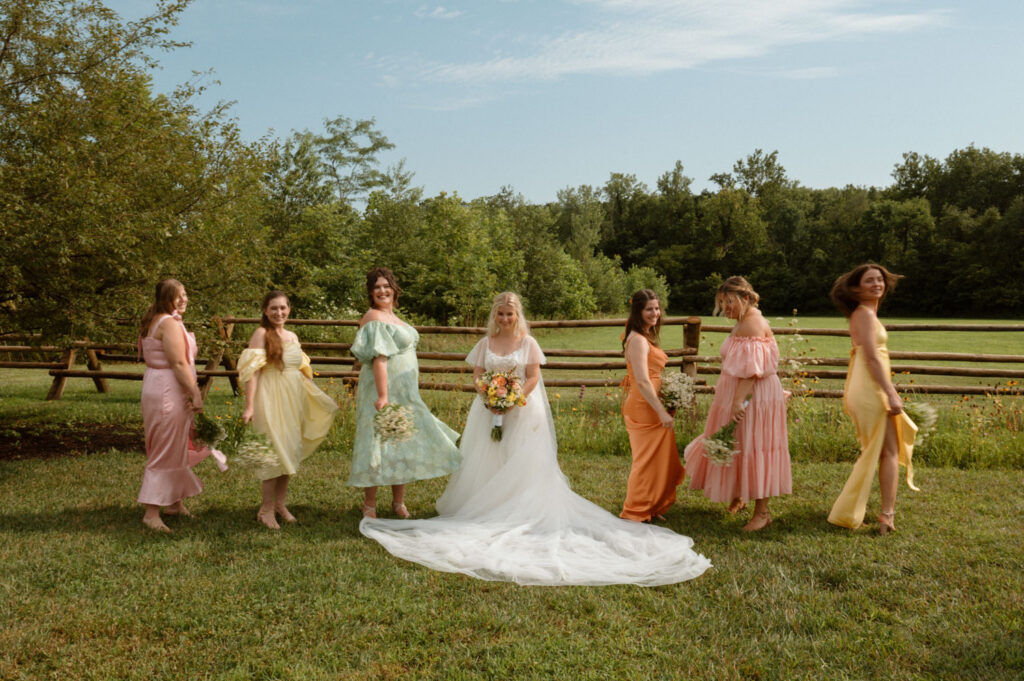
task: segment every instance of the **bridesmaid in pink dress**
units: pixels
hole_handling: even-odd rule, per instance
[[[194,335],[187,331],[181,319],[188,300],[184,286],[175,279],[166,279],[157,284],[155,301],[144,316],[140,326],[140,348],[144,355],[146,366],[142,387],[141,404],[145,433],[147,459],[138,501],[146,506],[143,524],[158,532],[171,532],[159,515],[162,506],[169,515],[190,515],[183,503],[184,498],[197,495],[202,491],[202,484],[191,470],[189,437],[195,413],[201,411],[203,402],[197,383],[194,365],[196,343]]]
[[[743,529],[747,531],[761,530],[772,522],[768,507],[768,497],[791,493],[791,475],[786,416],[786,397],[777,374],[779,350],[768,324],[757,307],[759,296],[743,277],[734,276],[727,279],[717,290],[715,314],[721,311],[738,322],[721,346],[722,368],[703,434],[692,441],[684,451],[685,465],[691,476],[690,489],[702,489],[711,501],[730,502],[730,513],[736,513],[746,507],[748,499],[755,499],[754,513]],[[739,454],[726,466],[713,465],[704,454],[704,440],[711,437],[731,420],[737,421],[736,438]]]

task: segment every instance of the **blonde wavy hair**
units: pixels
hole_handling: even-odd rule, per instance
[[[752,307],[757,308],[760,297],[756,292],[748,281],[743,276],[733,276],[726,279],[717,289],[715,300],[715,307],[713,313],[716,316],[723,312],[723,302],[728,298],[732,298],[744,304],[747,308]]]
[[[522,304],[518,295],[513,292],[507,291],[498,294],[494,297],[489,315],[487,326],[487,334],[490,336],[497,336],[500,330],[497,323],[496,317],[498,309],[503,306],[510,306],[514,309],[516,316],[516,336],[523,337],[529,334],[529,324],[525,318]]]

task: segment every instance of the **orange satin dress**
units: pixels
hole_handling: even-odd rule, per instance
[[[632,465],[627,486],[627,494],[620,517],[636,521],[647,521],[669,509],[676,502],[676,488],[684,479],[684,469],[680,461],[674,429],[663,427],[656,413],[636,387],[634,368],[627,359],[627,376],[623,383],[624,397],[622,412],[629,438],[632,454]],[[656,393],[661,386],[661,374],[669,357],[659,348],[649,344],[647,372]],[[628,342],[648,342],[644,337],[636,336]]]

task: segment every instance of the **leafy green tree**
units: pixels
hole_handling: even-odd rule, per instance
[[[151,51],[180,46],[164,37],[188,2],[158,1],[152,14],[127,24],[96,0],[5,0],[0,18],[0,237],[5,245],[0,254],[0,325],[5,330],[42,333],[46,338],[90,336],[95,339],[122,335],[120,323],[137,319],[151,299],[154,282],[165,276],[178,276],[190,290],[194,311],[227,311],[235,301],[252,297],[263,282],[257,265],[266,243],[259,228],[261,151],[243,141],[223,106],[202,114],[191,104],[198,88],[186,84],[171,96],[153,96],[150,85]]]

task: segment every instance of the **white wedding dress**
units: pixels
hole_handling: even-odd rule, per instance
[[[503,437],[500,442],[491,441],[492,416],[479,396],[474,399],[461,440],[462,467],[451,478],[436,506],[440,516],[422,520],[362,519],[359,531],[380,543],[393,555],[441,571],[463,573],[482,580],[509,581],[525,585],[589,585],[632,584],[651,586],[674,583],[698,577],[711,565],[709,560],[692,550],[693,540],[661,527],[624,520],[573,493],[558,465],[556,438],[549,404],[542,379],[529,396],[527,405],[504,414]],[[516,352],[502,357],[491,352],[485,336],[467,357],[468,363],[490,370],[514,371],[524,378],[527,364],[543,364],[545,359],[536,341],[527,335]]]

